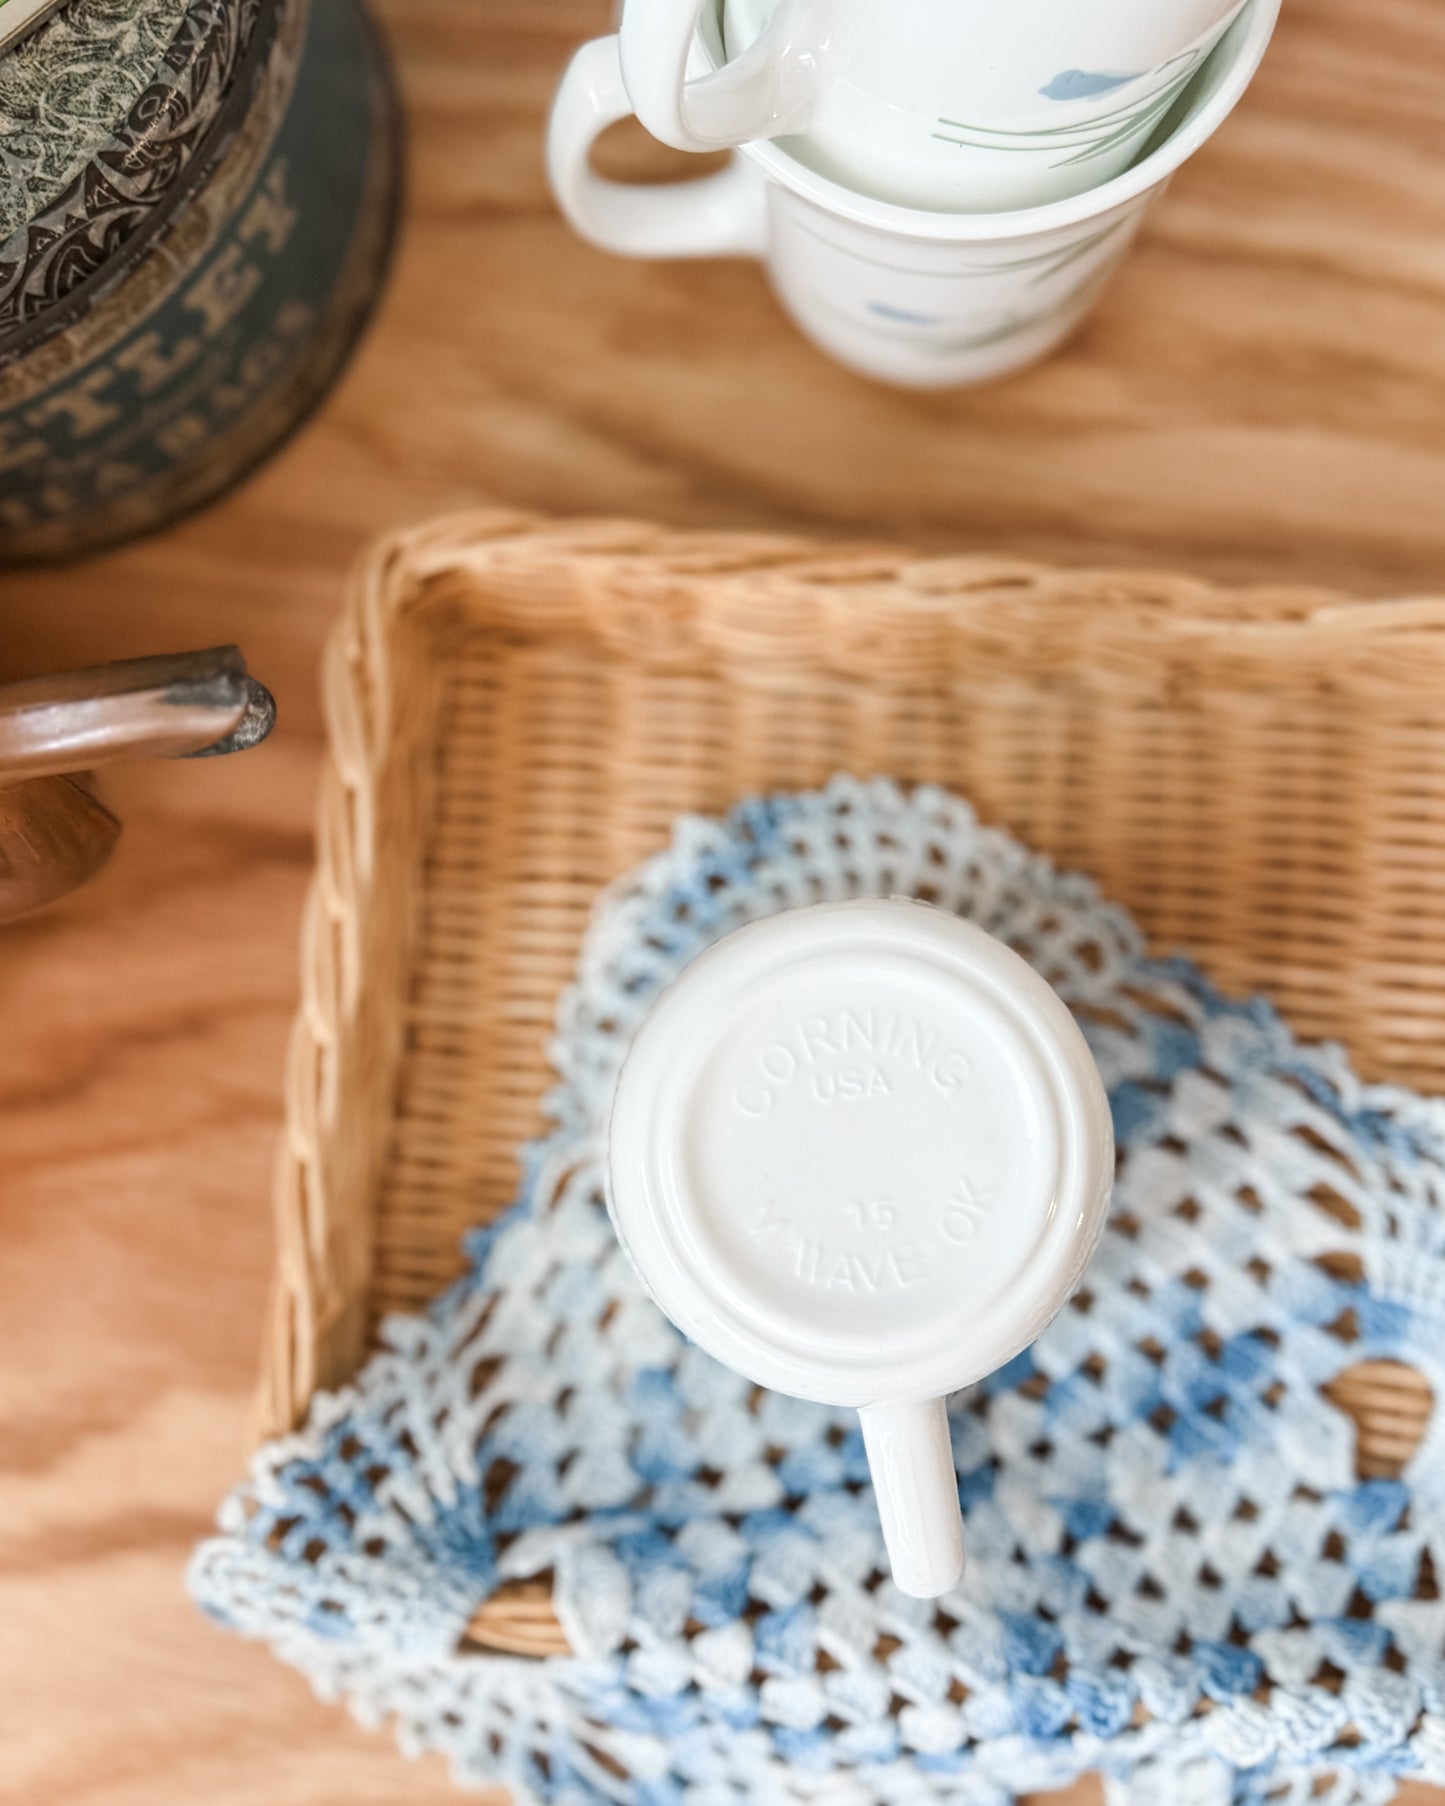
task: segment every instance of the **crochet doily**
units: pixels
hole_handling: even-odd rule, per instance
[[[463,1783],[504,1781],[521,1798],[644,1806],[999,1804],[1098,1769],[1115,1802],[1382,1802],[1403,1772],[1445,1781],[1445,1609],[1434,1584],[1445,1550],[1445,1442],[1433,1422],[1401,1482],[1356,1478],[1353,1425],[1320,1388],[1360,1360],[1394,1358],[1445,1384],[1445,1108],[1397,1090],[1360,1084],[1337,1049],[1300,1046],[1265,1003],[1224,1000],[1188,962],[1150,960],[1131,918],[938,791],[838,779],[821,792],[745,802],[725,820],[683,819],[669,848],[603,898],[559,1014],[549,1134],[527,1151],[519,1201],[498,1224],[470,1238],[468,1275],[422,1316],[394,1320],[354,1385],[316,1401],[305,1431],[262,1450],[191,1569],[195,1595],[220,1621],[259,1639],[370,1723],[392,1721],[405,1748],[443,1750]],[[1008,941],[1059,989],[1084,1027],[1111,1095],[1121,1162],[1111,1221],[1081,1291],[1030,1351],[951,1405],[971,1564],[958,1592],[934,1603],[906,1599],[890,1584],[855,1415],[758,1392],[685,1343],[647,1300],[614,1239],[602,1203],[606,1119],[615,1074],[631,1033],[662,986],[703,947],[747,920],[814,900],[897,893],[931,899]],[[502,1581],[546,1571],[574,1656],[533,1662],[458,1648],[469,1619]]]

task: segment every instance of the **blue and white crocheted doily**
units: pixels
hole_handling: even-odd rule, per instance
[[[1226,1002],[1186,962],[1150,960],[1132,920],[940,791],[839,779],[820,792],[748,801],[723,820],[681,820],[670,848],[603,898],[558,1019],[550,1134],[528,1150],[518,1204],[469,1243],[470,1272],[422,1317],[395,1319],[353,1387],[317,1400],[305,1431],[263,1450],[191,1569],[195,1595],[221,1621],[268,1644],[368,1722],[392,1721],[405,1747],[444,1750],[461,1782],[504,1782],[525,1799],[643,1806],[998,1804],[1099,1769],[1115,1802],[1381,1802],[1403,1772],[1445,1780],[1445,1433],[1433,1424],[1402,1481],[1357,1480],[1352,1425],[1320,1389],[1361,1360],[1399,1359],[1445,1386],[1445,1109],[1356,1079],[1339,1051],[1299,1045],[1265,1004]],[[1121,1161],[1110,1224],[1081,1292],[1028,1354],[952,1403],[953,1438],[972,1561],[960,1590],[938,1603],[908,1600],[890,1585],[855,1416],[755,1391],[682,1341],[645,1297],[613,1238],[601,1199],[608,1098],[629,1036],[662,986],[702,948],[745,921],[820,898],[920,895],[973,919],[1031,960],[1077,1012],[1111,1093]],[[462,1643],[469,1620],[501,1582],[549,1570],[573,1657],[538,1661],[489,1657]]]

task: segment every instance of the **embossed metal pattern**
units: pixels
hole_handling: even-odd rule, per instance
[[[51,17],[56,0],[0,0],[0,171],[0,243],[53,202],[94,155],[109,143],[140,94],[153,82],[193,0],[75,0]]]
[[[110,137],[44,208],[16,227],[0,248],[0,357],[13,354],[8,331],[43,320],[48,310],[106,267],[115,268],[123,248],[136,255],[135,242],[144,231],[156,229],[166,209],[180,204],[188,178],[197,182],[221,154],[227,137],[241,126],[250,102],[242,79],[249,50],[264,54],[257,28],[278,10],[274,0],[192,0],[151,78],[119,119]],[[46,330],[59,330],[65,319],[45,320]]]

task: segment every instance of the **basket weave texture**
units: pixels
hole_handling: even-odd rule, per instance
[[[1159,952],[1185,948],[1225,992],[1267,990],[1300,1035],[1343,1039],[1362,1074],[1445,1090],[1445,599],[1362,603],[1303,590],[1226,591],[1165,574],[1054,570],[1002,558],[923,559],[892,549],[493,515],[450,520],[385,542],[365,561],[329,647],[324,680],[331,741],[320,803],[318,866],[303,930],[303,1000],[291,1046],[277,1185],[279,1258],[269,1319],[259,1420],[268,1434],[294,1426],[314,1393],[351,1376],[386,1313],[420,1305],[459,1272],[461,1232],[495,1216],[516,1194],[516,1149],[537,1130],[551,1023],[597,891],[665,842],[677,814],[722,811],[744,793],[816,786],[841,769],[946,785],[1062,865],[1085,870],[1138,916]],[[1414,1374],[1358,1368],[1336,1400],[1362,1420],[1361,1467],[1390,1474],[1415,1445],[1431,1401]],[[537,1654],[558,1644],[544,1595],[494,1602],[488,1643]]]

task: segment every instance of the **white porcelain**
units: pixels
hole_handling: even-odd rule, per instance
[[[605,180],[589,167],[590,146],[603,129],[632,112],[615,37],[596,40],[578,51],[558,90],[548,134],[549,173],[560,208],[578,234],[606,250],[644,258],[744,255],[763,259],[782,303],[809,338],[844,363],[881,381],[932,388],[990,380],[1033,362],[1052,350],[1082,322],[1130,245],[1148,206],[1177,168],[1212,135],[1242,96],[1268,45],[1282,0],[1248,0],[1150,150],[1131,169],[1083,195],[1014,213],[979,215],[922,211],[872,199],[827,179],[770,140],[746,144],[723,170],[690,181],[637,187]]]
[[[611,1123],[609,1204],[619,1237],[658,1306],[694,1343],[758,1384],[815,1401],[858,1409],[894,1577],[901,1590],[924,1598],[950,1590],[963,1573],[962,1525],[944,1399],[995,1370],[1038,1336],[1078,1282],[1102,1227],[1112,1176],[1112,1135],[1106,1095],[1082,1035],[1051,987],[1013,952],[971,924],[921,903],[868,901],[795,909],[737,931],[701,956],[664,992],[636,1036],[619,1078]]]
[[[662,141],[689,150],[716,149],[782,136],[791,155],[830,179],[878,199],[929,210],[1002,211],[1037,205],[1082,192],[1123,171],[1153,134],[1244,0],[891,0],[624,0],[619,42],[626,87],[639,120]]]

